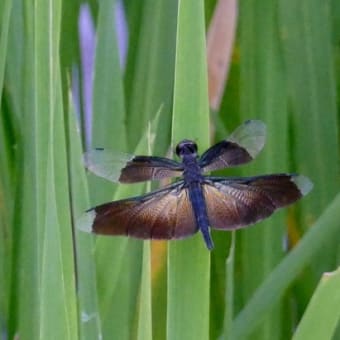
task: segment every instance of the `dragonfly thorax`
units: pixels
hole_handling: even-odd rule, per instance
[[[198,162],[197,148],[197,144],[193,141],[189,140],[183,140],[177,145],[176,150],[176,154],[182,159],[182,163],[184,167],[183,176],[186,183],[189,184],[193,182],[200,182],[202,179],[202,170]]]

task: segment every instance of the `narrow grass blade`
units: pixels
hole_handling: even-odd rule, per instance
[[[13,105],[13,114],[16,119],[22,118],[25,109],[24,102],[25,95],[24,90],[25,88],[23,79],[27,65],[26,61],[25,48],[27,40],[28,26],[25,26],[23,18],[25,3],[10,0],[12,3],[10,20],[9,24],[10,24],[7,43],[7,56],[5,68],[5,81],[9,96],[11,105]],[[32,81],[29,77],[24,80],[27,81]]]
[[[46,169],[47,173],[46,182],[46,202],[44,226],[43,225],[41,276],[41,292],[39,304],[40,319],[39,328],[39,338],[44,339],[53,337],[69,339],[73,339],[78,336],[78,325],[75,276],[75,265],[72,228],[70,210],[68,173],[66,149],[66,138],[63,105],[61,86],[60,66],[59,62],[52,62],[58,60],[59,50],[61,3],[54,1],[40,8],[37,13],[43,22],[44,15],[48,15],[50,19],[48,30],[52,38],[50,42],[54,41],[53,48],[49,48],[50,54],[49,60],[53,63],[49,75],[51,79],[50,95],[47,99],[50,108],[51,118],[49,129],[48,155]]]
[[[279,19],[281,30],[283,53],[287,78],[287,87],[292,113],[292,153],[295,157],[295,170],[300,173],[309,176],[314,183],[314,189],[303,202],[300,206],[300,214],[298,224],[290,230],[298,235],[305,231],[316,220],[336,194],[340,185],[339,170],[339,131],[336,92],[336,73],[333,54],[330,5],[320,0],[304,0],[299,2],[288,0],[279,3]],[[317,283],[322,272],[338,265],[335,259],[338,257],[340,236],[335,236],[326,247],[327,251],[322,251],[316,256],[309,269],[297,284],[295,289],[300,292],[297,296],[299,306],[305,306]],[[297,312],[301,315],[303,308]]]
[[[69,339],[74,339],[78,334],[77,306],[76,302],[74,269],[73,250],[71,228],[69,211],[61,209],[64,204],[68,206],[68,200],[64,198],[67,191],[63,191],[64,201],[61,205],[61,198],[58,194],[58,189],[63,189],[61,184],[57,189],[55,179],[61,175],[58,168],[54,169],[55,164],[52,159],[53,151],[51,150],[47,168],[48,172],[47,183],[46,189],[48,198],[46,204],[45,229],[43,240],[42,253],[41,276],[40,275],[41,285],[39,311],[39,339],[46,339],[55,337]],[[65,177],[66,171],[62,176]]]
[[[95,253],[98,299],[103,338],[109,338],[113,334],[120,339],[128,339],[132,331],[131,325],[133,320],[140,275],[142,246],[121,238],[99,237],[96,241]],[[92,146],[108,148],[113,150],[126,151],[127,146],[125,102],[122,81],[115,27],[114,5],[112,1],[105,0],[100,2],[98,15],[97,38],[95,66],[95,77],[93,93]],[[113,193],[117,187],[107,181],[91,176],[90,181],[90,194],[92,206],[98,204],[112,200]],[[115,198],[121,195],[126,197],[131,195],[133,189],[118,187]],[[126,286],[126,282],[131,283]]]
[[[0,21],[1,25],[0,30],[0,90],[1,88],[0,96],[0,100],[2,96],[3,83],[4,77],[5,63],[8,49],[7,47],[10,18],[11,11],[12,5],[12,0],[4,0],[0,5],[0,10],[1,16]]]
[[[115,3],[109,0],[105,0],[100,2],[98,17],[95,58],[93,90],[92,123],[92,148],[101,147],[107,148],[113,150],[126,151],[127,144],[125,118],[125,102],[123,90],[122,73],[120,67],[119,54],[116,35],[115,22]],[[112,194],[116,187],[111,183],[92,176],[90,182],[90,191],[92,204],[96,204],[112,198]]]
[[[59,60],[59,49],[61,1],[41,1],[34,7],[30,6],[24,7],[27,26],[26,38],[27,74],[25,85],[25,107],[26,113],[23,128],[23,137],[25,156],[23,211],[20,229],[18,268],[20,268],[19,277],[19,298],[16,302],[19,310],[19,319],[18,330],[22,339],[44,339],[54,337],[66,339],[73,339],[78,336],[76,305],[74,266],[71,222],[68,208],[69,204],[65,143]]]
[[[155,113],[161,108],[158,129],[154,145],[153,155],[164,156],[169,153],[171,133],[171,116],[174,74],[177,13],[178,1],[158,0],[160,1],[146,0],[142,2],[125,2],[129,33],[129,47],[125,73],[124,77],[127,113],[127,131],[129,148],[128,152],[133,151],[141,136]],[[157,276],[157,282],[153,282],[153,298],[152,324],[154,337],[165,336],[165,329],[164,325],[166,317],[166,277],[165,273],[166,269],[161,268],[162,275]],[[164,247],[153,248],[153,258],[164,258]]]
[[[321,216],[301,240],[293,249],[269,275],[234,321],[232,336],[236,339],[242,338],[250,334],[282,296],[287,288],[299,274],[304,267],[308,265],[317,252],[324,248],[327,243],[337,235],[339,229],[340,213],[340,195],[338,194]]]
[[[97,266],[98,288],[100,311],[103,328],[103,336],[115,333],[119,339],[129,339],[136,331],[132,325],[135,318],[138,307],[137,301],[141,283],[141,272],[143,265],[143,243],[139,240],[126,238],[104,237],[98,237],[96,244],[96,254]],[[146,154],[147,147],[150,136],[154,140],[159,121],[160,111],[152,123],[149,131],[146,131],[135,151],[136,154]],[[119,186],[115,197],[127,197],[141,193],[145,187],[145,183],[134,187]],[[147,295],[140,298],[146,303],[152,303]],[[146,327],[144,330],[151,331],[151,325]],[[145,286],[145,293],[147,294],[149,288]],[[147,317],[143,314],[142,318]]]
[[[140,340],[146,339],[144,340],[153,339],[152,329],[153,331],[152,322],[152,284],[151,279],[152,279],[151,256],[151,241],[145,241],[143,245],[143,253],[142,272],[139,303],[137,314],[138,314],[137,339]],[[156,130],[154,125],[153,131],[151,124],[149,124],[148,135],[148,154],[152,154]],[[148,191],[150,191],[151,183],[148,183],[147,186]],[[160,110],[156,117],[157,122],[158,122]]]
[[[308,176],[314,181],[316,190],[308,199],[309,205],[304,207],[310,221],[315,219],[336,193],[339,186],[338,142],[335,77],[332,54],[330,18],[329,7],[321,0],[304,0],[299,2],[289,0],[280,3],[280,16],[283,44],[283,49],[287,74],[289,94],[292,103],[293,115],[293,121],[296,161],[299,171]],[[313,151],[306,152],[306,145],[311,146]],[[327,119],[324,118],[327,111]]]
[[[91,236],[78,230],[74,230],[76,255],[76,261],[78,297],[78,314],[80,338],[86,340],[101,339],[101,330],[97,297],[98,295],[95,278],[96,274],[93,252],[94,248],[94,241]],[[69,171],[71,191],[71,201],[73,221],[74,226],[76,218],[82,214],[90,205],[86,178],[82,154],[81,139],[79,134],[76,129],[75,114],[70,98],[68,119],[67,123],[68,131]]]
[[[15,183],[13,182],[15,170],[13,166],[14,157],[11,144],[13,131],[11,129],[14,116],[11,120],[11,113],[4,107],[0,107],[0,166],[1,170],[0,179],[0,254],[0,282],[2,282],[2,286],[0,294],[0,330],[4,335],[8,331],[10,292],[11,265],[12,237],[11,223],[14,204]],[[9,50],[7,44],[11,10],[12,4],[12,0],[5,0],[0,5],[0,11],[1,15],[0,20],[1,25],[0,30],[0,102],[2,102],[4,85],[3,86],[6,57]]]
[[[339,307],[340,303],[340,268],[334,272],[323,274],[322,278],[315,292],[312,297],[300,323],[293,337],[293,340],[299,340],[308,339],[312,340],[327,339],[334,339],[333,337],[336,327],[340,320],[340,311]]]
[[[278,0],[252,1],[246,1],[240,2],[240,116],[242,120],[251,119],[260,119],[265,123],[267,132],[266,143],[262,152],[249,166],[245,166],[241,171],[243,175],[265,174],[295,170],[289,168],[288,132],[288,113],[286,99],[286,89],[285,76],[279,42],[279,33],[276,15]],[[237,263],[239,260],[240,275],[236,276],[236,310],[240,309],[244,305],[271,270],[280,260],[284,253],[282,245],[285,229],[285,211],[277,213],[267,220],[247,229],[240,231],[237,236],[239,246],[236,251]],[[251,339],[268,340],[279,336],[282,327],[280,311],[281,307],[277,306],[266,318],[256,332],[251,335]],[[265,17],[260,13],[266,13]]]
[[[46,178],[37,164],[46,164],[47,147],[47,138],[45,130],[37,132],[37,121],[47,127],[49,115],[42,116],[39,120],[36,105],[36,97],[39,93],[34,82],[34,48],[27,48],[34,45],[33,34],[33,8],[26,6],[25,11],[27,30],[16,36],[19,40],[26,41],[27,47],[22,50],[26,61],[23,69],[25,76],[22,93],[18,88],[14,95],[16,99],[23,94],[23,104],[25,112],[23,116],[22,133],[24,161],[24,170],[22,174],[23,191],[22,196],[19,200],[22,207],[18,224],[16,242],[17,246],[13,249],[17,255],[15,261],[16,268],[21,264],[21,271],[15,271],[13,281],[15,293],[12,299],[12,309],[14,313],[10,332],[14,336],[19,329],[23,335],[23,339],[38,339],[38,332],[39,316],[38,312],[40,283],[40,268],[39,264],[41,243],[40,230],[42,226],[42,219],[39,213],[39,208],[45,200],[44,192],[38,182],[38,177],[43,182]],[[15,81],[21,78],[14,70],[14,67],[8,67]],[[16,8],[16,14],[22,13],[22,7]],[[47,74],[46,69],[41,76]],[[21,62],[21,56],[16,56]],[[30,277],[24,274],[29,273]]]
[[[155,154],[165,154],[169,146],[171,118],[173,81],[174,77],[174,68],[175,50],[177,1],[160,0],[156,2],[151,0],[144,0],[142,8],[136,8],[136,5],[128,5],[128,16],[131,42],[129,46],[128,61],[125,76],[127,112],[127,133],[129,137],[129,146],[133,150],[139,141],[141,132],[145,130],[156,112],[163,106],[163,111],[160,119],[159,132],[155,146]],[[136,20],[140,20],[140,24],[136,27]],[[132,16],[135,21],[129,20]]]
[[[154,339],[162,339],[166,337],[166,323],[167,317],[166,313],[167,307],[167,248],[168,242],[164,241],[153,241],[152,244],[152,255],[151,259],[152,281],[152,324],[153,328],[152,333]]]
[[[0,167],[2,170],[0,176],[0,256],[0,280],[1,284],[0,299],[0,329],[5,335],[8,331],[9,311],[9,307],[11,292],[11,282],[12,246],[12,216],[14,205],[14,194],[15,184],[11,175],[12,166],[10,157],[9,157],[10,146],[6,137],[5,130],[4,117],[6,113],[1,110],[0,113]]]
[[[190,1],[179,1],[177,31],[173,116],[172,135],[173,144],[184,138],[197,141],[201,152],[209,145],[209,112],[207,84],[207,68],[206,63],[204,10],[203,1]],[[190,239],[169,244],[168,265],[168,286],[167,339],[190,338],[209,339],[209,299],[210,277],[210,255],[203,242],[201,235],[197,235]]]
[[[235,232],[232,232],[231,242],[228,256],[225,262],[226,271],[225,292],[225,306],[224,315],[223,332],[219,339],[231,339],[232,325],[234,310],[233,311],[234,301],[234,284],[235,258],[234,260],[235,254],[235,242],[236,238]]]
[[[147,340],[152,339],[152,319],[151,296],[151,258],[151,245],[149,241],[145,241],[143,247],[143,257],[141,285],[140,289],[138,318],[137,335],[137,340]]]
[[[116,146],[116,142],[119,141],[119,145],[124,147],[119,151],[125,151],[127,142],[125,122],[125,104],[122,79],[120,68],[120,64],[118,46],[115,27],[115,1],[104,0],[100,2],[97,31],[93,93],[93,122],[92,131],[94,138],[95,146],[103,146],[108,147],[112,145]],[[103,145],[109,143],[109,145]]]

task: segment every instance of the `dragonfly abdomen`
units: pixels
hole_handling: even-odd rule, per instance
[[[189,194],[192,207],[194,213],[197,226],[202,234],[207,247],[210,251],[214,247],[213,242],[211,238],[209,226],[209,221],[207,213],[205,200],[200,182],[191,182],[188,187],[189,191]]]

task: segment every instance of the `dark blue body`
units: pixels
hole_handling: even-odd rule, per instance
[[[182,161],[184,166],[184,170],[183,175],[185,184],[184,185],[188,188],[190,201],[191,201],[192,208],[195,216],[196,224],[198,228],[202,234],[208,249],[211,250],[213,247],[213,242],[210,235],[209,223],[204,196],[201,185],[204,181],[204,178],[202,174],[202,170],[197,161],[197,157],[195,153],[191,154],[186,154],[182,155]]]

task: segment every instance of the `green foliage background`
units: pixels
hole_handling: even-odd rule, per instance
[[[141,193],[149,189],[144,186],[117,186],[87,175],[82,164],[83,119],[77,122],[71,91],[72,72],[78,72],[82,81],[78,31],[79,2],[56,0],[2,0],[0,4],[0,80],[1,96],[0,119],[0,326],[2,339],[18,336],[22,339],[231,339],[335,339],[340,337],[340,271],[336,270],[340,261],[339,131],[340,47],[340,3],[335,0],[239,0],[237,36],[221,107],[218,112],[209,112],[206,49],[206,35],[217,0],[164,0],[124,1],[129,34],[129,44],[125,70],[121,72],[115,31],[114,0],[89,1],[97,32],[93,85],[93,119],[92,144],[123,151],[163,155],[183,137],[197,140],[201,150],[220,139],[246,119],[262,119],[267,125],[268,137],[265,149],[254,163],[232,172],[247,175],[286,171],[303,173],[314,181],[314,190],[294,207],[281,211],[255,227],[232,233],[213,233],[216,247],[211,254],[205,249],[200,234],[184,241],[151,243],[122,238],[94,237],[74,229],[73,222],[88,208],[97,203]]]

